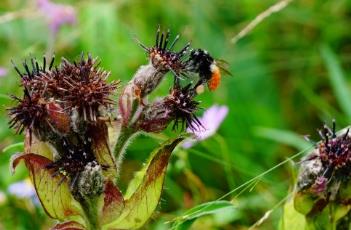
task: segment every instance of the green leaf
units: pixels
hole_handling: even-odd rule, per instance
[[[281,220],[279,229],[282,230],[304,230],[306,227],[306,221],[305,216],[295,210],[294,206],[294,202],[292,198],[285,203],[283,210],[283,214]]]
[[[158,149],[154,150],[148,162],[131,182],[131,183],[128,189],[128,196],[126,196],[125,207],[121,215],[111,223],[104,226],[107,229],[133,229],[141,227],[150,217],[156,208],[159,202],[163,186],[167,166],[172,152],[179,142],[180,142],[185,138],[182,136],[177,138],[167,141],[161,145]]]
[[[254,131],[256,134],[258,136],[275,141],[280,142],[278,143],[283,143],[296,148],[300,150],[304,150],[312,146],[311,145],[311,144],[306,141],[305,141],[303,137],[293,132],[286,130],[282,130],[270,128],[262,127],[256,127]]]
[[[173,226],[173,228],[178,230],[183,229],[181,230],[190,228],[191,225],[194,220],[205,215],[215,214],[221,212],[226,209],[232,209],[234,208],[232,203],[228,201],[220,200],[218,201],[214,201],[206,203],[201,204],[190,209],[190,210],[186,211],[184,215],[179,218],[177,218]]]
[[[338,101],[340,106],[346,115],[347,115],[350,121],[351,118],[351,105],[350,101],[351,97],[350,89],[349,89],[347,81],[345,80],[345,76],[340,64],[336,56],[331,49],[327,46],[322,46],[321,51],[322,56],[324,60],[329,73],[329,77],[333,88],[334,93]]]

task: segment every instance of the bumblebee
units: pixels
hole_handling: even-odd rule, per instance
[[[205,50],[199,49],[195,49],[190,52],[189,58],[187,63],[189,71],[199,74],[199,79],[194,88],[198,90],[200,88],[206,83],[210,91],[213,91],[217,89],[221,81],[221,71],[231,75],[224,67],[225,61],[221,60],[216,60]]]

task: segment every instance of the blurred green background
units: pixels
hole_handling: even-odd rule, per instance
[[[10,94],[21,95],[19,79],[12,67],[10,59],[19,64],[31,55],[40,59],[43,54],[55,53],[58,60],[62,57],[72,60],[78,57],[82,51],[100,57],[102,67],[111,71],[111,79],[121,79],[125,85],[139,66],[147,62],[145,53],[133,39],[134,35],[147,46],[153,44],[156,28],[160,24],[162,28],[170,28],[174,35],[179,32],[182,36],[177,48],[191,40],[193,47],[206,49],[216,58],[226,60],[234,77],[224,76],[220,88],[213,93],[207,92],[199,97],[204,109],[216,104],[229,106],[229,113],[216,135],[187,150],[179,148],[175,152],[168,170],[163,198],[156,213],[145,229],[169,229],[171,225],[168,221],[183,215],[186,210],[197,205],[217,199],[228,192],[234,191],[224,199],[232,201],[234,208],[224,208],[211,215],[200,217],[192,224],[192,229],[248,229],[269,210],[273,211],[257,229],[278,229],[281,212],[281,201],[292,191],[297,165],[290,161],[243,187],[239,186],[309,146],[303,139],[303,135],[310,134],[312,139],[319,140],[315,130],[325,122],[330,124],[332,119],[336,119],[338,128],[343,128],[351,122],[350,84],[351,42],[351,1],[344,0],[334,1],[316,0],[294,1],[282,11],[269,17],[249,34],[235,44],[229,41],[257,15],[276,2],[271,0],[226,0],[128,1],[124,0],[106,1],[58,1],[54,2],[74,7],[76,15],[76,23],[64,25],[55,33],[49,28],[50,15],[39,9],[38,1],[12,0],[1,0],[0,5],[0,67],[4,73],[0,80],[0,229],[49,229],[51,222],[34,200],[19,198],[9,192],[9,185],[27,178],[26,171],[22,167],[12,177],[8,165],[9,159],[14,152],[21,151],[23,137],[8,128],[8,119],[6,111],[13,103],[9,98]],[[151,151],[161,141],[157,138],[141,136],[134,140],[127,152],[120,181],[122,189]],[[170,76],[162,85],[156,96],[167,92],[172,81]],[[162,135],[175,136],[174,132],[169,130]]]

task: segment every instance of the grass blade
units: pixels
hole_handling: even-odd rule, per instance
[[[329,76],[334,93],[340,106],[344,113],[348,116],[348,120],[351,121],[351,105],[350,101],[351,97],[351,93],[346,80],[345,81],[345,76],[337,57],[329,47],[325,45],[324,44],[321,48],[321,54],[325,62],[327,69],[329,73]]]

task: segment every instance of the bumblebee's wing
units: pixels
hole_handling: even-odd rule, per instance
[[[226,75],[233,76],[231,72],[228,70],[229,66],[229,63],[226,61],[222,59],[218,59],[220,60],[216,60],[217,65],[223,73],[224,72]]]

